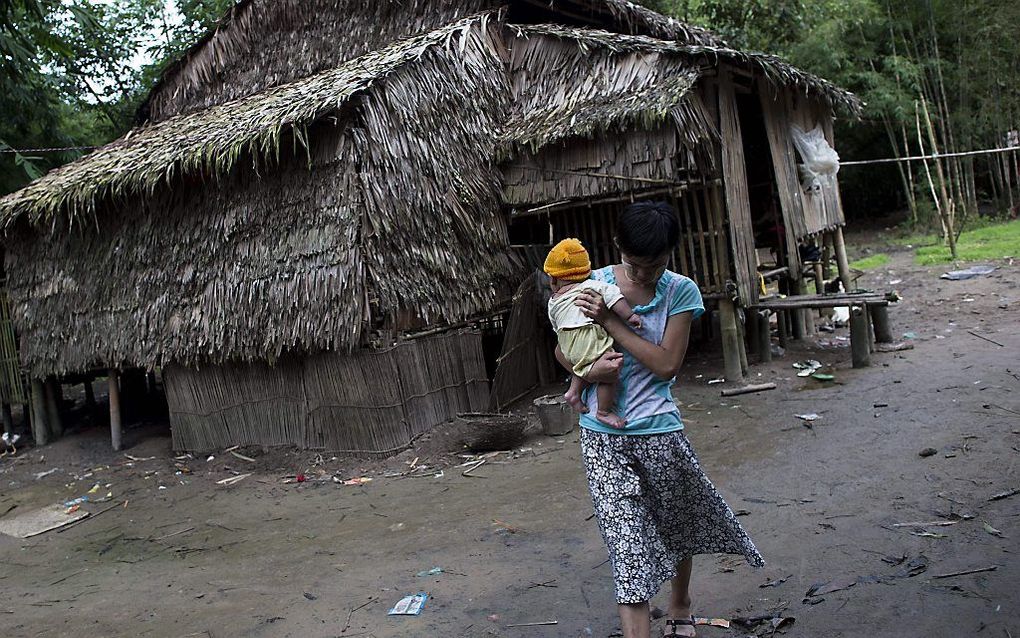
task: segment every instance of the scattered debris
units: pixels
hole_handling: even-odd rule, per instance
[[[557,625],[559,621],[555,620],[545,621],[523,623],[511,624],[506,625],[507,628],[520,627],[544,626]]]
[[[983,521],[983,527],[986,532],[990,534],[1001,538],[1005,538],[1005,535],[999,530],[995,528],[988,523]]]
[[[997,565],[993,565],[986,567],[960,571],[943,574],[932,575],[932,579],[940,579],[986,572],[996,571],[999,566]]]
[[[387,613],[387,615],[420,615],[425,605],[428,598],[428,593],[424,592],[419,592],[416,594],[406,596],[396,603]]]
[[[230,454],[235,457],[242,460],[253,463],[256,462],[255,459],[241,454],[235,451],[230,451]]]
[[[776,384],[772,382],[760,384],[752,384],[737,388],[726,389],[721,391],[721,396],[728,397],[776,389]]]
[[[937,450],[935,448],[927,447],[919,451],[918,455],[923,458],[933,456],[937,454]]]
[[[785,582],[793,576],[791,574],[776,580],[769,579],[764,583],[758,586],[760,588],[777,587]]]
[[[711,385],[725,382],[725,378],[715,378],[717,379],[712,379],[708,381],[708,385]]]
[[[1016,488],[1010,490],[996,494],[992,496],[988,500],[989,502],[994,501],[1000,500],[1014,496],[1020,493],[1020,489]]]
[[[948,526],[953,525],[959,522],[959,520],[954,520],[950,521],[941,521],[919,522],[899,523],[893,524],[893,527],[916,527],[939,526]]]
[[[721,618],[712,618],[696,617],[694,620],[696,625],[711,626],[724,628],[728,628],[732,625],[729,620]]]
[[[39,480],[60,470],[61,469],[56,467],[49,470],[42,472],[36,473],[34,476],[35,480]]]
[[[970,330],[965,331],[971,335],[978,338],[993,344],[999,347],[1005,347],[1004,345],[994,340],[976,333]]]
[[[812,422],[822,417],[816,413],[809,413],[805,414],[800,414],[794,415],[798,418],[804,421]]]
[[[910,350],[914,349],[914,344],[905,342],[891,344],[885,343],[880,343],[875,345],[875,352],[886,353]]]
[[[919,337],[917,333],[912,331],[909,331],[902,334],[903,338],[906,339],[913,340],[917,340]]]
[[[421,571],[416,574],[417,577],[424,577],[441,574],[444,570],[440,567],[437,566],[430,569]]]
[[[831,374],[819,373],[815,373],[810,376],[813,378],[820,381],[833,381],[835,378],[835,376]]]
[[[252,475],[251,473],[245,473],[223,479],[216,482],[219,485],[233,485],[243,480]]]
[[[922,554],[915,558],[905,565],[903,569],[893,575],[899,578],[909,578],[917,576],[927,571],[929,564],[928,558]]]
[[[950,271],[945,273],[940,276],[941,279],[956,281],[969,279],[990,274],[996,270],[996,266],[986,265],[976,265],[963,270]]]
[[[818,583],[811,586],[805,594],[805,598],[811,598],[851,588],[857,584],[857,578],[846,577],[823,583]]]
[[[312,601],[317,600],[318,597],[313,594],[306,592],[302,593],[306,599]]]

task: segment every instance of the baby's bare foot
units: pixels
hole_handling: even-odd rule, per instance
[[[572,409],[580,413],[587,413],[588,409],[581,399],[581,393],[569,390],[564,395],[564,399]]]
[[[626,420],[625,420],[616,414],[611,412],[597,411],[596,416],[598,421],[615,429],[623,429],[626,424]]]

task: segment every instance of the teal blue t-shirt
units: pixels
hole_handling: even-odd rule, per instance
[[[589,386],[582,397],[590,411],[580,417],[580,426],[593,431],[619,435],[636,434],[660,434],[684,429],[681,415],[671,395],[671,388],[676,379],[663,380],[658,378],[626,351],[617,349],[625,355],[617,389],[617,413],[628,422],[624,429],[614,429],[599,422],[594,416],[597,409],[597,396],[593,386]],[[697,284],[688,277],[666,270],[657,283],[654,297],[648,304],[634,307],[634,311],[641,317],[642,325],[637,334],[646,340],[661,345],[668,317],[690,311],[695,319],[704,312],[703,300]],[[591,278],[616,284],[612,266],[593,271]]]

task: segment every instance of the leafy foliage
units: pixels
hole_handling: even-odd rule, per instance
[[[182,0],[170,6],[163,0],[9,0],[0,4],[0,111],[6,115],[0,122],[0,194],[15,190],[46,171],[78,157],[82,151],[73,149],[104,144],[125,132],[131,123],[138,103],[163,66],[199,37],[234,0]],[[68,151],[15,153],[10,150],[73,147]]]

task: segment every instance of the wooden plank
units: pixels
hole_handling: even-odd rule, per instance
[[[746,305],[757,300],[757,287],[756,264],[744,152],[736,99],[733,83],[728,69],[721,69],[718,88],[723,171],[726,207],[730,226],[730,237],[734,258],[737,289],[742,304]]]
[[[807,227],[800,183],[798,176],[795,153],[789,135],[789,123],[785,95],[775,96],[772,88],[763,78],[759,83],[759,93],[778,191],[786,236],[788,257],[786,265],[794,272],[800,272],[799,256],[796,249],[796,238],[805,235]]]

